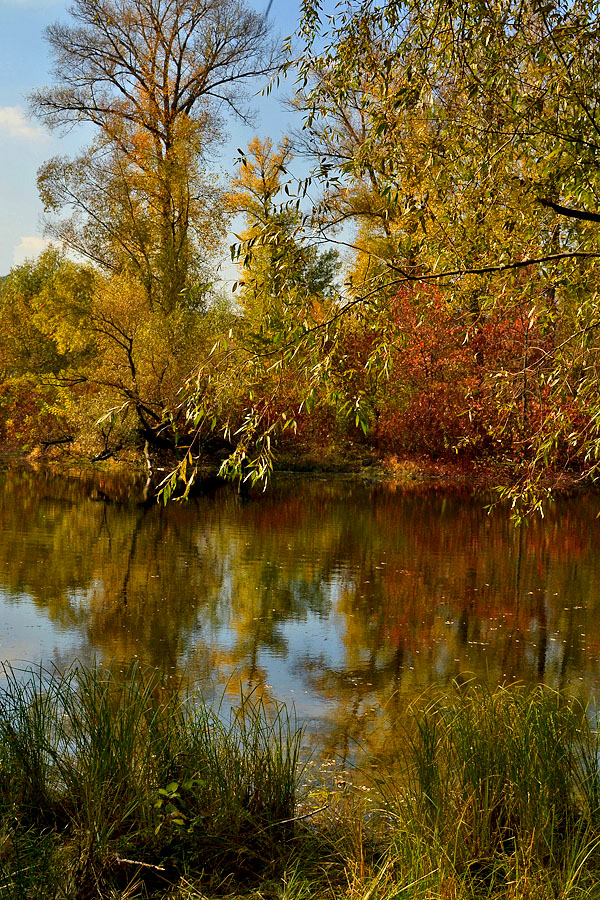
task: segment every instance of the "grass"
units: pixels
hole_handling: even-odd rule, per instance
[[[600,899],[600,809],[599,748],[593,720],[582,705],[544,689],[465,687],[422,702],[414,711],[398,754],[398,769],[368,786],[319,778],[319,771],[301,793],[300,735],[283,708],[243,696],[236,711],[227,717],[190,694],[167,691],[157,676],[134,667],[126,672],[78,669],[62,674],[5,672],[6,684],[0,693],[0,898],[75,900],[146,898],[189,900],[224,897],[252,900],[443,900],[551,900]]]
[[[288,837],[295,808],[299,737],[282,708],[264,705],[259,699],[243,698],[237,711],[227,719],[195,697],[166,692],[157,676],[133,667],[127,672],[78,669],[65,674],[37,672],[24,680],[11,670],[6,670],[7,684],[0,694],[0,897],[101,897],[118,888],[129,888],[133,878],[147,890],[170,884],[182,872],[219,868],[244,877],[276,860]]]
[[[391,789],[383,784],[388,811],[395,821],[394,851],[396,862],[420,878],[452,887],[452,896],[550,897],[600,896],[600,813],[598,737],[585,706],[545,689],[467,687],[432,703],[415,715],[415,728],[404,750],[405,784]]]

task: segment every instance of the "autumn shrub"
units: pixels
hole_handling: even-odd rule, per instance
[[[33,377],[24,376],[7,379],[0,387],[0,444],[6,449],[16,449],[28,451],[39,445],[58,443],[69,434],[69,425],[61,411],[55,406],[56,392],[52,386],[42,384]]]
[[[377,420],[377,443],[385,452],[425,454],[437,458],[450,456],[471,459],[489,456],[526,456],[531,450],[531,442],[549,405],[543,390],[543,377],[549,339],[539,324],[531,321],[517,304],[495,305],[474,315],[456,310],[439,290],[427,285],[400,290],[390,303],[390,314],[397,332],[397,349]]]

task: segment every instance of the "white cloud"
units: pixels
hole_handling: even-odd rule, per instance
[[[16,138],[23,138],[27,140],[44,141],[48,139],[47,133],[39,126],[35,125],[31,122],[22,108],[17,106],[0,107],[0,130],[6,130],[11,137]]]
[[[20,265],[28,259],[35,258],[48,247],[51,242],[49,239],[33,236],[21,236],[19,244],[14,247],[13,256],[13,265]]]

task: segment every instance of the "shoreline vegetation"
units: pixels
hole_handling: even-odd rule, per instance
[[[432,898],[596,898],[600,879],[600,778],[595,714],[581,703],[543,687],[456,685],[425,694],[411,711],[394,773],[359,768],[341,778],[333,761],[306,760],[302,751],[302,731],[284,706],[266,703],[258,695],[242,696],[232,713],[209,706],[182,685],[168,689],[157,673],[131,666],[125,670],[75,667],[64,672],[5,668],[0,697],[0,897],[11,898],[203,900],[220,897],[254,900],[390,900],[401,897]]]
[[[285,452],[276,459],[269,481],[292,477],[325,478],[386,485],[404,489],[417,488],[464,487],[490,495],[501,495],[502,474],[497,465],[471,461],[436,460],[425,457],[350,453],[346,455]],[[143,457],[136,453],[126,454],[117,459],[94,461],[84,454],[34,450],[28,454],[16,449],[0,451],[0,471],[18,468],[29,468],[72,477],[105,477],[130,486],[134,495],[138,486],[141,490],[148,483],[148,471]],[[549,499],[597,490],[596,484],[580,478],[577,474],[557,470],[548,472],[537,488]],[[229,476],[220,474],[220,460],[207,458],[199,467],[191,494],[202,493],[206,484],[237,484]],[[148,494],[148,501],[160,502],[159,490],[162,481],[175,469],[173,459],[158,459],[153,472],[152,489]],[[268,483],[248,486],[257,496],[268,490]]]
[[[269,483],[296,478],[323,479],[385,486],[393,490],[411,491],[464,490],[482,498],[482,502],[489,510],[500,504],[512,509],[512,519],[517,524],[532,513],[543,514],[546,503],[564,497],[597,492],[597,485],[566,471],[547,472],[537,487],[538,502],[531,508],[522,507],[500,487],[502,477],[497,466],[471,462],[435,460],[419,456],[406,457],[351,453],[344,457],[340,455],[306,453],[301,455],[292,452],[281,454],[274,466]],[[30,469],[64,477],[91,479],[94,483],[92,491],[98,498],[119,502],[142,502],[149,505],[162,504],[161,489],[163,482],[173,471],[173,461],[166,458],[157,462],[150,482],[144,460],[134,453],[115,459],[92,462],[86,455],[34,451],[28,454],[14,450],[0,452],[0,471],[15,469]],[[198,468],[189,496],[199,496],[219,485],[237,485],[238,493],[259,497],[270,487],[267,483],[252,484],[249,477],[246,483],[234,482],[226,475],[221,475],[219,460],[207,460]]]
[[[97,462],[115,459],[146,468],[145,500],[189,494],[207,461],[236,483],[262,487],[285,461],[311,469],[381,466],[396,480],[466,477],[489,484],[513,506],[515,520],[539,511],[554,489],[598,481],[600,473],[599,326],[598,176],[596,107],[600,104],[599,12],[595,4],[524,5],[507,0],[492,8],[428,2],[345,0],[326,12],[317,0],[306,0],[284,43],[274,34],[275,21],[239,0],[156,0],[120,0],[76,0],[65,19],[45,29],[53,80],[29,94],[30,113],[57,135],[86,124],[86,144],[74,156],[54,155],[39,168],[37,181],[50,244],[38,257],[14,266],[0,284],[0,448],[28,453],[73,452]],[[244,136],[220,177],[214,170],[217,148],[226,145],[229,125],[252,122],[250,97],[282,90],[296,123],[288,134]],[[231,227],[236,229],[228,258],[238,269],[230,291],[223,257]]]

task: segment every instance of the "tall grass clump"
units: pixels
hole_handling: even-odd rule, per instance
[[[416,877],[428,880],[427,873],[436,873],[435,882],[449,880],[462,886],[458,895],[478,893],[505,895],[566,896],[565,889],[580,884],[594,865],[598,875],[600,835],[599,746],[594,723],[584,705],[541,687],[535,689],[469,686],[430,703],[416,714],[404,751],[404,779],[400,785],[382,787],[395,823],[397,863]],[[527,891],[514,887],[528,882]]]
[[[408,723],[396,770],[383,773],[377,785],[364,783],[357,772],[333,779],[330,760],[314,770],[306,794],[297,808],[300,735],[283,708],[243,695],[236,709],[227,715],[182,690],[168,690],[158,675],[133,667],[124,671],[80,668],[61,673],[5,671],[5,686],[0,689],[0,900],[90,900],[94,898],[196,900],[228,895],[251,900],[574,900],[600,899],[600,808],[599,747],[595,718],[582,704],[545,688],[465,686],[421,701]]]
[[[0,691],[0,887],[18,886],[39,857],[38,843],[46,855],[43,878],[61,880],[61,896],[88,897],[105,896],[108,884],[128,882],[133,876],[167,883],[181,873],[220,868],[240,872],[270,866],[288,837],[295,807],[300,735],[283,708],[251,697],[242,697],[238,708],[227,717],[192,695],[166,689],[157,675],[133,666],[126,671],[77,668],[66,673],[37,671],[25,674],[5,668],[5,685]]]

